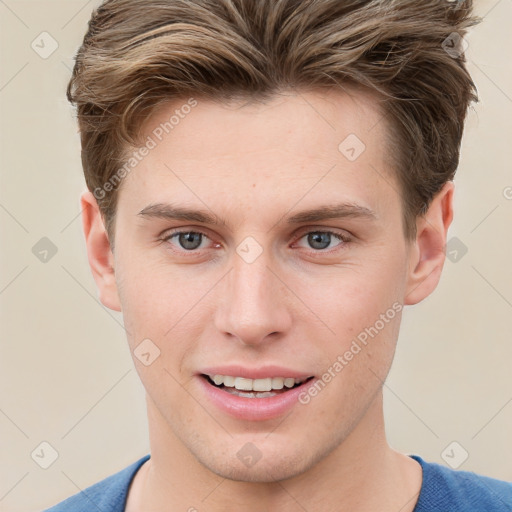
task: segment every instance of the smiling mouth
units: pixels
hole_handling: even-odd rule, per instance
[[[300,379],[277,377],[258,379],[251,379],[240,377],[217,375],[208,375],[202,374],[201,376],[211,385],[232,395],[247,398],[268,398],[282,394],[302,385],[314,378],[313,376]]]

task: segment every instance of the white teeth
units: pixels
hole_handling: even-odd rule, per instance
[[[216,385],[221,385],[224,381],[224,377],[220,375],[214,375],[212,379]]]
[[[277,393],[267,392],[250,392],[242,391],[244,392],[239,391],[234,388],[230,388],[226,390],[228,393],[245,398],[265,398],[275,396],[277,395]]]
[[[264,378],[262,379],[254,379],[252,385],[253,390],[262,392],[269,391],[272,389],[272,379],[270,378]]]
[[[289,388],[293,387],[295,384],[295,379],[291,378],[285,378],[284,381],[284,386],[288,387]]]
[[[252,379],[249,379],[241,377],[237,377],[235,378],[234,387],[239,390],[250,391],[254,390],[252,385],[253,383]]]
[[[299,379],[278,377],[268,378],[252,379],[240,377],[217,375],[209,375],[210,379],[218,386],[223,385],[229,388],[234,388],[238,390],[244,391],[267,392],[273,390],[279,390],[285,388],[291,388],[295,385],[304,382],[305,378]]]
[[[273,377],[275,378],[272,378],[272,384],[271,382],[272,389],[282,389],[284,386],[284,378],[277,377]]]
[[[216,377],[221,378],[222,378],[223,382],[218,383],[221,384],[223,383],[226,387],[234,387],[235,385],[235,377],[217,375]]]

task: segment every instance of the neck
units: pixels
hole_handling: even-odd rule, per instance
[[[347,438],[335,449],[309,470],[292,478],[269,482],[244,482],[225,479],[213,473],[200,464],[169,428],[148,397],[148,411],[150,431],[151,459],[144,464],[135,477],[130,490],[126,511],[147,510],[157,512],[169,510],[206,510],[210,512],[239,510],[242,506],[246,512],[274,511],[291,512],[296,510],[346,512],[350,511],[367,512],[378,510],[382,512],[392,511],[413,512],[420,491],[422,479],[421,468],[416,461],[391,449],[386,441],[382,405],[382,393],[379,394]]]

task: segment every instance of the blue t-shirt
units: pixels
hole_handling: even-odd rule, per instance
[[[412,455],[410,457],[419,462],[423,470],[423,480],[419,498],[414,512],[512,512],[512,483],[483,476],[468,471],[455,471],[435,463],[425,462],[420,456]],[[138,469],[149,459],[151,455],[146,455],[135,463],[80,492],[43,512],[89,512],[93,511],[110,512],[124,512],[130,483]]]

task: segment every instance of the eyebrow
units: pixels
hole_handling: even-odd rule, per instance
[[[352,203],[339,203],[302,211],[292,215],[286,219],[286,224],[291,225],[333,219],[350,218],[376,220],[377,216],[374,211],[364,206]],[[228,225],[224,219],[205,210],[192,209],[172,204],[158,203],[148,205],[137,214],[144,218],[158,218],[170,220],[180,220],[212,225]]]

